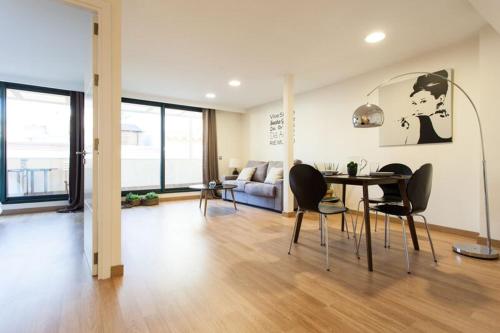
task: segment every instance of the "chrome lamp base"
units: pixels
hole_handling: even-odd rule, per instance
[[[453,244],[453,251],[459,254],[475,258],[484,259],[494,260],[499,258],[499,253],[495,249],[491,249],[486,246],[481,245],[477,244]]]

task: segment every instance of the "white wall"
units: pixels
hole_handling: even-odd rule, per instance
[[[454,80],[467,90],[475,101],[479,101],[481,96],[479,89],[488,86],[493,92],[481,91],[491,97],[491,106],[483,108],[482,112],[487,113],[491,119],[489,123],[490,130],[486,129],[486,135],[491,143],[488,152],[490,163],[490,174],[495,172],[494,166],[500,163],[500,154],[492,146],[498,135],[493,136],[494,117],[496,116],[494,96],[498,95],[498,85],[492,81],[498,79],[499,75],[492,75],[489,82],[481,82],[479,67],[480,61],[498,69],[500,56],[491,54],[487,56],[479,56],[479,36],[445,48],[375,71],[358,76],[337,84],[296,96],[296,120],[295,157],[307,162],[346,162],[351,156],[359,156],[384,164],[392,162],[402,162],[415,169],[424,163],[431,162],[434,166],[433,192],[427,214],[431,223],[465,230],[480,231],[480,162],[478,129],[470,104],[458,90],[454,89],[453,114],[454,132],[453,143],[397,147],[378,147],[378,129],[356,129],[352,127],[351,119],[353,111],[360,105],[366,102],[365,95],[380,82],[392,76],[409,71],[431,71],[447,68],[454,68]],[[282,157],[282,146],[270,146],[268,135],[269,112],[280,112],[282,107],[280,101],[249,110],[245,116],[247,157],[251,159],[277,159]],[[361,195],[360,189],[352,188],[348,190],[348,205],[354,208]],[[492,207],[499,196],[500,187],[498,180],[491,183]],[[499,208],[492,214],[494,225],[500,224]],[[498,42],[500,37],[490,31],[488,36]],[[500,228],[496,227],[494,235],[500,240]],[[376,93],[369,101],[378,103]],[[375,195],[379,190],[373,187],[371,191]],[[481,44],[486,53],[486,45]]]
[[[500,133],[498,129],[498,115],[500,112],[500,106],[498,102],[498,97],[500,93],[500,34],[490,27],[486,27],[481,31],[480,40],[480,55],[479,59],[480,77],[480,99],[479,112],[481,117],[485,139],[488,176],[488,180],[491,224],[493,238],[500,239],[500,207],[497,206],[500,201],[500,161],[498,145],[500,141]],[[486,235],[486,227],[484,223],[481,224],[481,235]]]
[[[243,114],[239,113],[222,111],[217,110],[216,114],[218,151],[219,161],[219,178],[225,175],[228,175],[232,173],[232,169],[229,169],[228,164],[230,158],[238,158],[243,161],[246,159],[243,142],[244,135],[243,130]]]

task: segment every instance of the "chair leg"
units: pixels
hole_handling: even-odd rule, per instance
[[[353,220],[352,214],[349,214],[351,218],[351,225],[353,229],[354,246],[355,254],[357,250],[357,245],[358,239],[357,241],[356,231],[354,223],[354,218]],[[345,211],[344,214],[344,220],[347,221],[347,217],[347,213]],[[347,222],[346,221],[346,226],[347,224]]]
[[[360,258],[359,251],[361,240],[362,242],[362,238],[364,223],[364,218],[363,218],[360,230],[360,233],[357,246],[356,250],[356,254],[358,258],[359,260]]]
[[[290,242],[288,254],[290,255],[291,253],[291,249],[295,235],[297,227],[299,215],[302,212],[299,210],[297,210],[295,222],[293,231],[291,240]]]
[[[378,217],[378,211],[375,211],[375,216],[376,214],[375,219],[375,225],[374,229],[375,233],[377,231]]]
[[[321,212],[319,215],[320,237],[320,245],[323,246],[325,245],[324,238],[323,222],[323,218]]]
[[[324,231],[325,243],[326,262],[326,270],[329,271],[330,271],[329,260],[329,245],[328,228],[328,224],[327,220],[323,217],[322,219]]]
[[[355,230],[357,227],[359,214],[360,210],[360,206],[363,201],[363,199],[361,199],[358,203],[357,209],[356,213],[357,212],[355,220]]]
[[[390,248],[390,239],[391,233],[390,235],[391,228],[390,230],[391,225],[389,217],[388,216],[387,223],[387,248]]]
[[[403,243],[405,255],[407,266],[407,271],[409,275],[411,273],[410,268],[410,264],[408,250],[407,242],[406,229],[405,220],[400,217],[399,217],[402,223]]]
[[[387,243],[388,227],[388,214],[385,214],[384,229],[384,248],[387,248]]]
[[[437,261],[433,244],[430,233],[427,222],[426,217],[423,215],[417,215],[420,216],[423,218],[425,226],[427,233],[431,248],[433,257],[435,262],[437,263]]]
[[[345,223],[345,227],[347,234],[348,239],[350,239],[350,235],[348,227],[348,222],[345,212],[343,214]]]

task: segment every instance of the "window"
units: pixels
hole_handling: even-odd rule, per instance
[[[156,189],[160,189],[161,147],[161,107],[137,104],[133,103],[122,103],[121,128],[122,150],[122,168],[121,179],[122,189],[126,191],[139,190]]]
[[[123,193],[132,192],[142,192],[154,190],[160,192],[164,192],[185,190],[189,185],[202,182],[202,116],[201,109],[191,107],[122,98],[122,119],[121,128],[122,150],[122,189]]]
[[[196,112],[172,109],[165,109],[164,125],[165,131],[165,188],[180,188],[202,182],[202,116],[201,112]]]
[[[68,191],[70,140],[70,123],[71,109],[69,92],[58,91],[51,94],[51,89],[6,84],[2,83],[0,88],[5,99],[5,107],[3,111],[5,150],[4,154],[6,170],[2,173],[6,179],[4,193],[5,198],[66,196]]]

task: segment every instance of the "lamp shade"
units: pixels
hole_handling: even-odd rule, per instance
[[[384,113],[382,109],[378,106],[374,104],[369,104],[367,103],[357,108],[354,113],[352,118],[353,124],[355,128],[363,128],[378,127],[383,125],[384,121]]]
[[[241,166],[241,160],[236,158],[230,158],[229,163],[229,168],[240,168]]]

